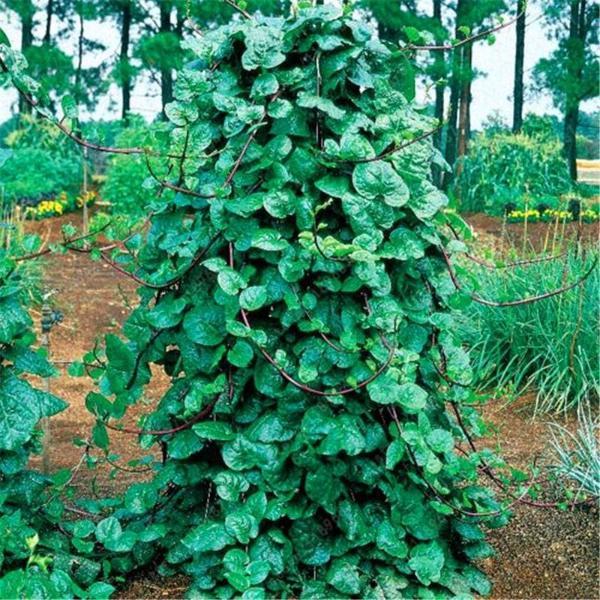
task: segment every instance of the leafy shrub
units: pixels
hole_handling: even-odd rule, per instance
[[[53,375],[55,371],[43,355],[32,348],[35,338],[30,317],[27,311],[27,298],[20,272],[4,248],[0,248],[0,367],[0,495],[0,538],[2,542],[2,569],[0,575],[0,598],[53,597],[71,597],[75,589],[66,583],[71,580],[59,567],[53,568],[50,552],[60,546],[55,532],[62,517],[61,506],[56,501],[57,492],[51,480],[32,469],[29,463],[31,457],[41,451],[39,420],[62,411],[67,405],[63,400],[34,388],[28,381],[32,375],[46,377]]]
[[[10,132],[5,140],[5,145],[10,149],[12,154],[0,167],[0,192],[4,194],[5,201],[12,203],[17,202],[26,206],[34,206],[42,200],[56,196],[63,191],[73,194],[78,194],[82,178],[82,153],[54,127],[47,123],[29,120],[21,127]]]
[[[513,204],[518,209],[524,209],[527,202],[531,206],[543,202],[548,202],[548,198],[554,198],[553,202],[557,202],[559,196],[569,192],[572,187],[567,165],[562,155],[562,147],[559,141],[543,135],[512,134],[503,132],[489,135],[484,133],[476,136],[471,144],[468,154],[463,160],[455,191],[460,201],[461,210],[469,212],[484,212],[494,215],[503,215],[506,204]]]
[[[495,308],[474,304],[470,307],[465,324],[477,385],[485,389],[497,389],[501,395],[509,387],[514,394],[521,394],[530,389],[536,392],[536,409],[542,412],[565,410],[587,400],[597,398],[600,382],[598,367],[600,358],[598,345],[599,321],[597,302],[600,292],[600,272],[596,268],[583,285],[558,296],[512,308]],[[548,290],[563,287],[566,275],[571,282],[583,276],[590,267],[590,259],[571,252],[566,259],[495,271],[482,268],[475,268],[475,278],[480,284],[479,295],[490,298],[512,299],[532,296]]]
[[[6,207],[0,209],[0,251],[6,256],[10,256],[27,253],[32,249],[27,246],[28,236],[25,235],[24,226],[24,214],[17,206]],[[40,261],[24,261],[17,264],[16,268],[26,304],[40,303],[42,294],[42,265]]]
[[[106,170],[106,177],[101,189],[101,195],[103,199],[111,203],[113,212],[120,214],[140,215],[145,212],[155,195],[151,188],[147,186],[146,182],[150,176],[145,157],[138,155],[114,155],[109,158]],[[140,118],[133,122],[116,136],[115,144],[120,147],[143,147],[150,146],[157,147],[154,133],[165,126],[158,125],[150,126]],[[169,191],[166,197],[170,197]]]

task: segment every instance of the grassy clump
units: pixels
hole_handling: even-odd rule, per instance
[[[579,492],[583,492],[592,496],[600,497],[600,421],[592,415],[589,406],[582,405],[578,411],[579,423],[577,431],[573,433],[567,428],[555,423],[551,424],[552,437],[551,442],[554,458],[553,471],[562,479],[575,486]]]
[[[600,271],[596,268],[583,284],[562,294],[536,302],[508,308],[493,308],[474,303],[466,312],[465,329],[472,359],[477,386],[487,389],[495,388],[500,393],[511,392],[519,396],[529,390],[536,390],[536,411],[543,412],[563,411],[579,404],[586,399],[597,397],[599,388],[599,318],[597,304],[600,291]],[[482,297],[498,299],[503,301],[534,296],[549,290],[557,289],[584,276],[590,270],[592,257],[572,252],[560,260],[541,262],[508,269],[492,270],[477,266],[474,274],[480,286],[479,293]]]

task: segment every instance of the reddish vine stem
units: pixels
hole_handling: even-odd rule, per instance
[[[478,453],[478,449],[470,433],[466,427],[459,409],[455,402],[451,402],[450,404],[456,417],[459,426],[466,439],[468,444],[473,452]],[[485,460],[481,460],[481,467],[484,474],[503,492],[515,498],[513,494],[507,488],[503,481],[496,475],[492,468]],[[516,500],[519,503],[537,508],[555,508],[562,504],[561,502],[540,502],[526,499],[525,497],[521,497]],[[572,507],[580,506],[585,504],[589,504],[594,499],[586,499],[568,503],[567,506]],[[531,489],[533,483],[527,488]]]
[[[151,176],[161,187],[186,195],[198,198],[207,199],[212,199],[216,198],[216,194],[203,194],[182,186],[181,184],[174,184],[160,178],[156,173],[151,165],[148,154],[145,159],[147,169]]]
[[[453,44],[431,45],[414,45],[410,44],[400,49],[404,51],[451,51],[461,47],[464,45],[478,41],[512,25],[520,18],[527,13],[525,9],[509,20],[494,27],[468,37]],[[541,17],[538,17],[529,23],[530,25]]]
[[[569,253],[563,252],[560,254],[548,257],[536,257],[536,258],[520,260],[505,264],[497,265],[484,260],[470,253],[465,253],[465,257],[473,262],[491,270],[501,270],[536,264],[558,260],[564,257]],[[447,225],[456,240],[462,241],[460,236],[454,227],[449,222]]]
[[[70,249],[71,244],[88,239],[103,232],[111,225],[110,221],[97,231],[92,232],[72,238],[65,238],[62,244],[66,249]],[[16,262],[20,262],[37,258],[44,256],[52,252],[51,248],[47,247],[37,252],[12,258]]]
[[[267,121],[262,121],[257,124],[255,129],[248,137],[230,172],[225,181],[225,186],[230,185],[233,179],[237,173],[246,154],[251,144],[255,138],[258,132],[259,128],[265,126]],[[273,99],[275,99],[276,95]]]
[[[328,397],[343,396],[361,390],[381,376],[390,366],[394,358],[396,346],[392,347],[387,359],[378,370],[365,380],[355,386],[350,387],[334,392],[325,392],[306,385],[298,381],[279,365],[275,359],[263,347],[257,346],[260,352],[269,364],[273,366],[283,378],[295,387],[305,392],[322,397]],[[245,310],[241,309],[240,312],[245,325],[250,329],[252,329]]]
[[[224,2],[238,12],[245,18],[249,20],[252,20],[253,16],[235,2],[235,0],[224,0]]]
[[[439,126],[434,129],[428,131],[406,142],[399,145],[395,145],[374,157],[354,159],[340,159],[324,154],[328,159],[340,163],[351,163],[356,164],[365,163],[369,163],[384,159],[425,139],[433,135],[443,127]]]
[[[118,272],[128,277],[140,285],[147,288],[157,290],[166,290],[179,282],[198,265],[213,245],[219,238],[222,232],[219,232],[212,237],[207,246],[202,249],[194,258],[188,267],[180,274],[161,284],[155,284],[147,281],[129,271],[112,260],[102,252],[100,255],[102,260]]]
[[[387,370],[393,360],[397,346],[392,347],[388,357],[384,364],[372,375],[362,382],[355,386],[346,388],[336,392],[325,392],[306,385],[298,381],[283,369],[271,355],[263,348],[257,345],[260,352],[268,363],[272,365],[284,379],[297,388],[304,392],[323,397],[331,397],[347,395],[362,389],[375,380]],[[247,328],[252,330],[252,326],[245,310],[240,308],[240,313],[243,321]],[[229,263],[231,268],[234,268],[233,248],[233,244],[229,242]]]
[[[441,252],[446,263],[448,271],[454,286],[458,291],[465,293],[471,297],[473,301],[486,306],[493,307],[514,307],[536,302],[556,296],[566,292],[582,284],[594,271],[599,262],[597,256],[590,268],[583,276],[573,283],[552,291],[538,295],[511,301],[503,302],[492,301],[481,297],[474,293],[464,289],[457,276],[449,256],[445,250],[441,248]]]
[[[180,161],[179,162],[179,174],[178,185],[180,185],[184,182],[185,178],[184,164],[187,157],[187,153],[189,145],[190,135],[190,130],[189,125],[186,130],[184,145]]]
[[[149,472],[153,470],[152,467],[148,466],[139,468],[132,467],[120,465],[115,461],[109,458],[108,453],[105,453],[104,460],[111,466],[115,469],[123,472],[140,474]]]
[[[217,401],[215,400],[207,406],[195,416],[187,421],[175,427],[155,430],[149,430],[137,428],[123,427],[116,426],[104,421],[104,424],[107,428],[117,432],[126,433],[134,435],[153,435],[158,436],[169,435],[189,429],[195,424],[203,420],[212,414],[212,411]]]
[[[489,518],[500,516],[517,504],[518,500],[515,500],[505,507],[496,511],[476,512],[466,510],[456,506],[439,494],[439,493],[427,479],[423,475],[422,481],[437,500],[460,514],[468,517]],[[395,423],[400,433],[403,432],[395,407],[390,407],[388,411]],[[416,468],[419,468],[416,458],[411,448],[407,445],[406,447],[410,460]],[[522,499],[529,491],[532,484],[520,495]]]
[[[51,123],[64,133],[67,137],[79,145],[94,151],[105,153],[127,155],[135,155],[150,154],[154,156],[177,159],[182,158],[178,155],[169,154],[163,155],[151,151],[146,148],[133,147],[129,148],[121,148],[103,145],[91,142],[77,135],[60,121],[50,117],[40,110],[40,103],[29,93],[24,90],[13,80],[14,87],[27,104],[37,111],[40,116]],[[0,58],[0,72],[10,74],[10,71],[1,55]]]
[[[355,159],[350,162],[355,163],[369,163],[381,160],[411,146],[432,136],[438,132],[443,126],[439,126],[434,129],[427,131],[420,135],[399,145],[396,145],[374,157],[369,158]]]
[[[326,260],[328,260],[340,263],[346,263],[352,262],[345,258],[332,257],[327,255],[324,250],[321,246],[318,240],[318,233],[316,221],[313,227],[313,240],[315,247],[320,255]]]

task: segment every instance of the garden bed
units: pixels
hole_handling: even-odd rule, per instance
[[[490,540],[498,554],[482,563],[493,584],[493,598],[594,598],[599,596],[599,566],[598,513],[596,509],[580,509],[570,512],[519,507],[509,526],[490,533]],[[45,284],[56,290],[55,303],[65,314],[64,323],[53,330],[51,338],[52,358],[59,361],[77,360],[93,346],[96,336],[106,333],[118,333],[128,310],[126,303],[136,304],[135,284],[103,263],[91,261],[88,256],[71,253],[64,256],[50,256],[45,263]],[[543,419],[531,420],[527,399],[523,401],[506,406],[496,402],[485,409],[485,415],[497,429],[496,436],[486,441],[490,445],[500,444],[507,461],[524,469],[535,454],[547,452],[549,433]],[[61,365],[61,375],[51,382],[52,391],[69,401],[71,407],[52,420],[51,465],[53,469],[72,467],[81,458],[81,450],[72,445],[73,438],[88,436],[94,420],[84,406],[85,395],[90,388],[87,378],[76,379],[66,375],[65,367]],[[182,598],[186,588],[185,577],[161,580],[153,572],[136,576],[117,595],[122,598]],[[80,226],[81,214],[76,214],[26,225],[30,229],[44,234],[51,227],[51,239],[59,239],[61,225],[70,221]],[[502,233],[502,220],[474,214],[467,219],[479,234],[497,237]],[[121,473],[116,480],[108,479],[108,469],[95,473],[100,489],[120,490],[139,474]],[[121,455],[121,462],[139,455],[136,439],[114,433],[115,447]],[[531,243],[538,249],[545,238],[545,223],[530,227],[528,233]],[[88,493],[94,474],[83,469],[77,474],[82,495]],[[156,378],[148,398],[149,403],[163,392],[161,380]],[[597,240],[598,225],[584,227],[586,239]],[[522,225],[507,225],[508,236],[522,236]],[[144,411],[142,403],[135,408]]]

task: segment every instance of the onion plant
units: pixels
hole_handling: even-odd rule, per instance
[[[536,412],[551,412],[564,411],[579,404],[584,400],[598,397],[599,383],[599,318],[598,307],[600,272],[596,268],[583,284],[564,293],[541,301],[508,308],[495,308],[474,304],[466,311],[465,330],[478,387],[486,389],[495,389],[498,395],[511,391],[517,396],[529,391],[535,392]],[[560,287],[583,276],[589,270],[592,258],[588,254],[572,251],[559,260],[539,262],[506,269],[492,270],[477,265],[474,275],[479,284],[480,296],[504,299],[532,296],[542,291]]]

